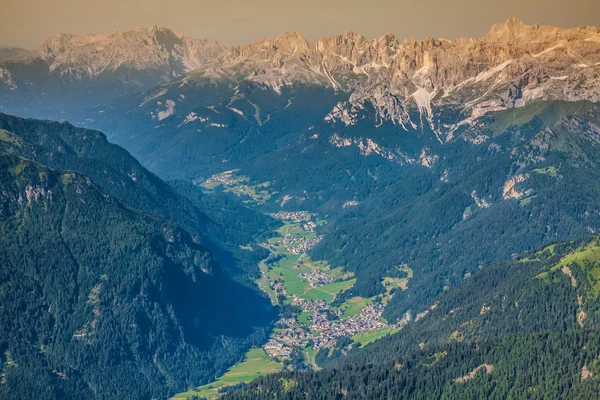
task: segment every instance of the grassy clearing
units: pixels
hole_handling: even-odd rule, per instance
[[[402,290],[406,290],[408,287],[408,283],[409,279],[407,278],[397,278],[385,277],[382,283],[386,289],[387,293],[390,294],[391,290],[396,288],[400,288]]]
[[[318,288],[312,288],[308,290],[300,297],[302,297],[306,300],[318,300],[320,299],[328,303],[332,302],[334,300],[335,296],[329,293],[323,291]]]
[[[295,295],[303,296],[305,292],[311,288],[307,281],[300,277],[299,275],[304,272],[311,272],[310,268],[305,267],[301,264],[296,268],[299,255],[288,255],[276,262],[270,265],[270,269],[267,273],[270,281],[283,281],[284,288],[286,289],[288,297]]]
[[[303,230],[296,224],[288,223],[284,222],[284,225],[282,226],[278,229],[276,231],[282,238],[287,236],[289,235],[293,235],[299,233]]]
[[[0,130],[0,141],[6,142],[14,145],[18,147],[22,147],[23,141],[20,137],[16,135],[11,132],[1,129]]]
[[[244,361],[236,365],[216,381],[210,384],[199,387],[193,390],[177,394],[173,398],[179,399],[193,396],[214,398],[219,396],[218,390],[223,387],[235,385],[243,382],[247,383],[263,374],[273,373],[281,370],[282,365],[274,361],[260,348],[253,348],[248,351]]]
[[[600,248],[596,242],[592,242],[584,246],[581,246],[571,253],[568,254],[561,259],[556,265],[551,268],[551,271],[555,271],[562,268],[564,266],[568,266],[574,264],[578,266],[583,270],[585,270],[586,266],[599,263],[600,261]]]
[[[319,287],[318,289],[325,292],[337,295],[337,294],[350,288],[354,286],[356,279],[355,278],[344,281],[334,282]]]
[[[346,301],[340,306],[340,310],[342,310],[342,317],[351,317],[356,315],[360,313],[360,311],[372,302],[372,300],[367,298],[359,297],[355,297]]]
[[[265,263],[261,261],[259,265],[261,272],[262,277],[256,281],[261,289],[270,297],[271,301],[274,305],[278,304],[277,294],[270,286],[269,280],[265,278],[268,268]]]
[[[306,347],[308,348],[304,349],[304,353],[306,356],[309,365],[311,365],[315,370],[319,369],[315,361],[316,353],[317,353],[313,347]]]
[[[398,328],[385,327],[374,330],[365,332],[358,333],[353,336],[353,340],[360,343],[361,347],[366,345],[372,342],[394,333],[400,330]]]
[[[558,271],[569,272],[562,267],[569,267],[572,272],[574,265],[587,275],[587,286],[593,296],[597,298],[600,294],[600,247],[598,242],[594,241],[586,245],[580,247],[565,256],[555,265],[549,270],[552,272]],[[537,276],[545,280],[549,277],[543,273]]]
[[[539,253],[538,251],[538,255],[542,253],[547,251],[548,252],[552,255],[556,254],[555,253],[555,246],[554,244],[542,249]]]
[[[537,197],[537,195],[533,195],[535,196],[532,196],[519,200],[518,204],[520,205],[518,206],[526,206],[531,203],[531,201]]]
[[[304,311],[298,315],[298,322],[300,323],[309,325],[312,324],[312,321],[308,319],[314,314],[314,311]]]
[[[546,175],[556,178],[557,177],[561,177],[559,174],[557,169],[553,166],[547,166],[549,167],[535,169],[532,171],[539,174]]]

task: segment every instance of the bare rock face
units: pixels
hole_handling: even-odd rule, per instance
[[[148,28],[89,35],[74,35],[58,34],[48,39],[32,51],[8,49],[0,50],[0,108],[7,106],[9,111],[21,111],[32,107],[70,109],[74,107],[106,103],[122,95],[148,89],[201,67],[205,62],[221,53],[224,47],[212,39],[191,38],[166,28]]]
[[[400,40],[390,33],[372,41],[353,31],[323,38],[312,44],[297,32],[288,32],[274,39],[261,38],[252,43],[226,49],[214,40],[190,38],[169,29],[157,27],[91,35],[56,35],[26,55],[0,57],[0,91],[11,96],[23,89],[34,88],[49,77],[55,82],[84,82],[105,77],[131,85],[141,81],[143,87],[130,88],[129,92],[155,86],[191,71],[195,80],[224,81],[235,84],[246,81],[269,87],[279,94],[286,87],[309,85],[331,88],[350,93],[349,100],[336,105],[326,119],[332,123],[352,124],[357,122],[368,102],[376,109],[375,124],[388,121],[406,128],[427,125],[435,132],[441,142],[451,140],[459,127],[469,125],[488,112],[523,106],[537,100],[600,101],[600,30],[595,27],[564,29],[548,26],[528,25],[513,17],[506,22],[494,25],[482,38]],[[439,117],[439,111],[448,107],[458,110],[459,119],[447,127]],[[60,86],[52,85],[50,90],[61,91]],[[417,111],[421,118],[409,117]],[[42,92],[51,92],[44,86]]]
[[[537,100],[600,101],[600,29],[593,27],[566,29],[536,25],[530,26],[513,17],[504,23],[495,25],[481,38],[406,40],[400,42],[392,33],[371,41],[353,31],[321,39],[312,45],[296,32],[290,32],[273,40],[263,38],[252,44],[230,48],[202,67],[204,76],[214,78],[246,79],[270,86],[279,92],[283,86],[298,84],[322,85],[353,93],[349,101],[338,104],[326,118],[330,122],[355,123],[367,100],[377,109],[377,121],[387,120],[407,126],[420,123],[407,118],[407,109],[420,110],[421,121],[440,134],[440,140],[449,140],[457,127],[471,123],[485,112],[523,106]],[[441,129],[435,117],[435,110],[447,106],[461,108],[464,119],[448,129]]]
[[[153,28],[137,29],[130,31],[117,31],[105,34],[81,35],[70,35],[60,34],[49,38],[34,50],[29,57],[41,59],[48,63],[51,72],[56,72],[66,77],[70,75],[78,79],[92,77],[106,71],[117,70],[120,66],[137,70],[150,69],[162,69],[171,75],[176,76],[199,67],[208,60],[219,54],[223,50],[222,46],[212,39],[202,39],[190,38],[167,28],[151,27]]]

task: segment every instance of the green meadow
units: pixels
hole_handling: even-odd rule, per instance
[[[361,297],[354,297],[347,300],[339,307],[342,311],[342,317],[351,317],[359,314],[361,310],[371,303],[372,299],[365,298]]]
[[[253,348],[248,351],[243,362],[237,364],[216,381],[207,385],[202,386],[195,389],[180,393],[172,397],[175,399],[182,399],[191,398],[192,396],[214,398],[219,397],[219,389],[228,386],[236,385],[240,383],[247,383],[263,374],[273,373],[281,370],[282,365],[274,361],[260,348]]]
[[[363,346],[372,342],[399,331],[399,328],[384,327],[374,330],[365,332],[357,333],[352,337],[354,341],[359,342]]]

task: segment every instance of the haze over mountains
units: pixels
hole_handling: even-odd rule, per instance
[[[277,212],[307,211],[324,223],[306,228],[317,237],[292,264],[298,269],[302,259],[322,262],[352,276],[352,286],[332,296],[331,310],[358,298],[381,304],[384,321],[402,330],[395,335],[366,346],[351,337],[314,353],[312,362],[326,371],[307,374],[284,372],[230,394],[230,398],[300,398],[311,396],[363,398],[374,389],[380,396],[430,398],[569,394],[588,398],[600,376],[597,360],[598,260],[596,235],[600,230],[600,31],[596,26],[567,29],[525,24],[514,18],[496,25],[482,38],[401,40],[390,33],[372,41],[352,31],[311,42],[295,31],[226,49],[214,40],[191,38],[161,27],[103,34],[54,36],[33,50],[0,49],[0,110],[20,117],[0,114],[0,176],[5,184],[0,201],[1,252],[8,265],[0,284],[20,290],[7,297],[6,320],[17,319],[20,325],[5,326],[0,346],[5,384],[0,391],[10,397],[32,383],[28,372],[13,365],[30,365],[44,378],[25,392],[29,398],[46,385],[48,397],[127,396],[127,387],[136,389],[135,397],[164,396],[209,382],[241,359],[248,348],[265,344],[278,310],[282,320],[298,320],[283,273],[271,286],[284,288],[276,302],[257,288],[273,255]],[[58,278],[41,287],[38,278],[47,274],[46,253],[52,256]],[[78,280],[67,300],[53,294],[70,280]],[[563,367],[565,357],[584,348],[573,365]],[[27,297],[27,312],[17,318],[21,297]],[[38,319],[42,320],[27,336],[21,328]],[[407,285],[390,289],[389,282],[406,279]],[[542,351],[550,344],[561,349],[556,355]],[[58,122],[27,120],[19,116],[70,121]],[[69,219],[72,209],[85,224]],[[535,366],[526,374],[515,373],[527,365]],[[305,365],[296,359],[285,368]],[[108,360],[97,354],[120,354]],[[109,375],[99,379],[93,368]]]
[[[120,95],[149,88],[159,83],[164,82],[196,68],[222,51],[223,47],[213,40],[190,38],[166,28],[151,28],[81,36],[60,34],[50,38],[31,51],[11,49],[2,49],[0,74],[3,84],[2,92],[10,93],[9,101],[16,102],[23,96],[22,103],[14,103],[16,107],[51,107],[56,100],[63,106],[73,106],[78,104],[78,100],[82,95],[92,104],[109,100]]]

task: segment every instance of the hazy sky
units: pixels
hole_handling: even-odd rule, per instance
[[[371,38],[393,31],[398,37],[423,38],[427,36],[451,38],[462,36],[482,36],[495,23],[515,16],[530,24],[536,23],[566,27],[585,25],[600,26],[600,0],[361,0],[249,0],[243,1],[221,0],[26,0],[0,0],[0,43],[32,48],[51,35],[58,33],[91,33],[156,25],[169,27],[189,35],[201,37],[213,37],[225,45],[239,44],[253,41],[262,36],[275,37],[289,30],[297,30],[311,41],[323,36],[352,30]]]

